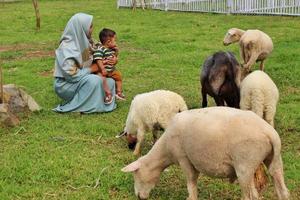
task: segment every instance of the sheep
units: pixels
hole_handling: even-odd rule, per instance
[[[269,56],[273,49],[273,43],[271,38],[265,33],[259,30],[249,30],[245,31],[240,29],[235,28],[229,29],[224,38],[223,43],[226,46],[236,42],[239,42],[240,48],[240,54],[243,61],[243,68],[244,68],[248,71],[250,71],[252,66],[254,65],[256,61],[260,61],[260,70],[264,71],[264,60]]]
[[[233,53],[229,52],[224,52],[220,51],[215,53],[211,56],[206,59],[203,65],[200,77],[201,88],[202,98],[202,107],[207,107],[207,94],[213,97],[218,107],[219,106],[224,106],[226,101],[227,105],[231,107],[239,108],[239,103],[240,99],[239,94],[239,89],[241,74],[240,66]]]
[[[188,200],[197,200],[197,180],[200,172],[212,177],[225,178],[230,178],[232,181],[237,179],[241,188],[242,194],[242,200],[258,200],[259,196],[254,185],[254,173],[261,162],[264,162],[267,166],[274,183],[278,198],[281,200],[289,200],[289,192],[284,182],[283,169],[283,165],[281,155],[281,140],[276,130],[253,112],[226,107],[209,107],[209,108],[189,110],[176,114],[163,134],[150,151],[144,156],[133,162],[122,169],[123,172],[134,172],[134,183],[135,195],[140,199],[147,199],[151,191],[159,180],[160,174],[164,169],[173,164],[179,164],[187,178],[187,186],[189,195]]]
[[[173,116],[177,113],[182,111],[187,110],[187,106],[183,98],[179,95],[173,92],[165,90],[156,90],[151,92],[140,94],[135,96],[131,103],[124,130],[119,136],[127,135],[126,136],[128,142],[129,148],[134,148],[135,145],[134,155],[140,155],[141,151],[141,146],[144,139],[144,135],[145,131],[151,131],[153,135],[154,143],[157,138],[157,134],[160,129],[165,129],[168,123]]]
[[[275,84],[272,80],[267,74],[262,71],[256,70],[245,77],[245,79],[241,81],[240,92],[241,96],[240,105],[241,110],[250,110],[254,112],[259,116],[269,123],[270,125],[274,127],[274,117],[276,112],[276,108],[279,97],[279,93],[278,89]]]

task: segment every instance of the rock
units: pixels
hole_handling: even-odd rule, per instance
[[[13,113],[18,113],[23,112],[28,110],[31,111],[37,111],[41,109],[39,105],[36,103],[34,99],[23,90],[17,87],[13,84],[3,85],[4,95],[4,102],[9,104],[9,111]]]
[[[23,90],[17,87],[13,84],[7,84],[9,85],[4,85],[3,88],[4,103],[0,104],[0,124],[2,124],[6,126],[15,126],[19,124],[20,122],[18,118],[18,114],[21,113],[26,113],[29,111],[38,111],[42,108],[36,103],[34,99]]]
[[[18,118],[13,114],[9,111],[9,108],[8,104],[0,104],[0,124],[3,124],[5,126],[15,126],[19,124],[20,122]]]

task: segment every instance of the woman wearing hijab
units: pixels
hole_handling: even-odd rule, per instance
[[[91,73],[98,71],[96,66],[91,64],[91,60],[89,54],[89,49],[90,45],[89,40],[91,37],[93,29],[92,21],[93,16],[82,13],[78,13],[71,17],[67,24],[60,40],[60,44],[56,51],[55,70],[54,75],[55,79],[54,84],[54,88],[57,95],[64,100],[63,104],[59,105],[53,110],[57,112],[80,112],[84,113],[103,112],[109,112],[116,108],[115,98],[111,104],[104,104],[104,100],[105,94],[102,85],[102,79],[98,76]],[[115,83],[113,79],[106,79],[113,96],[115,95]],[[110,61],[114,64],[118,61],[114,58]]]

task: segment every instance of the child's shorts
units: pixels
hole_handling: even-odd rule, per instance
[[[120,71],[116,70],[115,70],[111,72],[108,72],[107,76],[105,77],[109,77],[112,78],[116,81],[122,81],[122,76]]]

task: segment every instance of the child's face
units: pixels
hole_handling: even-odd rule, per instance
[[[107,43],[108,48],[115,48],[117,46],[116,41],[116,36],[114,36],[108,40]]]

